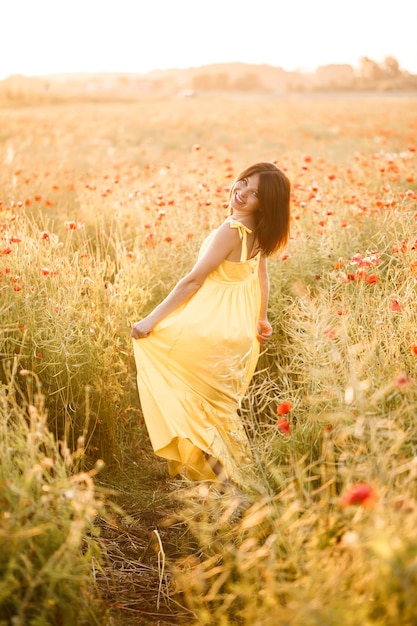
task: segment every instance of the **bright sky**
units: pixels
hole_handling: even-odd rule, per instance
[[[362,55],[381,63],[387,55],[395,56],[402,69],[417,74],[417,0],[145,0],[2,0],[0,4],[0,80],[12,74],[34,75],[75,72],[118,72],[145,73],[154,69],[193,67],[214,63],[237,62],[274,65],[288,70],[309,69],[330,63],[348,63],[357,68]]]

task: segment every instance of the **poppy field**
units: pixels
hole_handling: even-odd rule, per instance
[[[44,103],[0,108],[0,587],[0,625],[147,624],[339,626],[411,626],[417,622],[417,482],[417,117],[415,97],[371,94],[352,96],[210,96],[122,101]],[[271,286],[269,316],[274,330],[240,410],[256,460],[248,470],[244,493],[222,492],[214,486],[169,479],[164,465],[153,458],[137,395],[129,327],[162,299],[193,264],[203,238],[225,218],[231,181],[242,168],[258,161],[272,161],[285,170],[292,183],[290,242],[268,262]],[[111,592],[119,585],[123,562],[116,567],[105,531],[113,524],[131,533],[129,543],[145,538],[140,550],[128,553],[133,580],[152,568],[157,584],[134,598]],[[152,503],[140,501],[147,482],[164,484],[167,506],[158,526],[142,529],[140,513]],[[137,495],[127,514],[119,506],[117,491],[123,491],[123,476]]]

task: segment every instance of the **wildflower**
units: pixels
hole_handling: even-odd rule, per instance
[[[67,221],[64,223],[67,230],[77,230],[79,227],[80,229],[81,224],[75,221],[71,220],[72,221]]]
[[[326,337],[330,339],[334,339],[336,336],[336,332],[335,328],[331,326],[327,326],[324,330],[323,333]]]
[[[156,246],[156,242],[155,233],[151,232],[152,233],[148,233],[146,237],[144,242],[147,247],[153,248]]]
[[[378,282],[378,276],[375,274],[366,274],[365,276],[365,280],[367,284],[374,284]]]
[[[409,266],[410,267],[410,271],[413,276],[417,276],[417,261],[412,261]]]
[[[48,276],[50,273],[50,269],[45,267],[41,269],[41,271],[44,276]]]
[[[410,385],[412,381],[410,377],[405,374],[400,374],[397,378],[395,383],[396,387],[397,387],[401,389],[406,387]]]
[[[9,247],[5,248],[4,248],[1,253],[3,255],[7,255],[11,253],[12,251],[13,250]]]
[[[276,423],[277,427],[283,434],[288,435],[291,433],[291,429],[290,424],[285,418],[282,417],[278,419]]]
[[[392,297],[390,309],[395,312],[397,311],[401,311],[402,310],[402,306],[400,304],[397,299],[393,298]]]
[[[342,268],[346,263],[344,259],[343,258],[339,258],[339,259],[336,263],[333,268],[334,271],[336,271]]]
[[[359,483],[354,485],[346,492],[341,501],[342,506],[359,505],[366,508],[372,508],[378,499],[376,494],[372,488],[366,483]]]
[[[276,411],[277,415],[285,415],[289,413],[292,409],[292,403],[288,401],[282,401],[277,407]]]
[[[50,235],[49,232],[45,231],[42,231],[40,234],[40,239],[46,240],[44,239],[49,239]]]
[[[372,267],[383,262],[379,255],[378,251],[377,251],[370,254],[369,256],[362,258],[360,254],[355,254],[351,259],[351,264],[356,264],[360,267]]]
[[[417,343],[412,343],[410,347],[411,351],[414,356],[417,356]]]

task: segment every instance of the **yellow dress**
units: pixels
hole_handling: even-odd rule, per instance
[[[237,228],[242,242],[241,262],[224,261],[206,279],[201,287],[191,298],[156,325],[149,336],[133,341],[140,401],[151,443],[156,454],[168,460],[168,466],[171,476],[181,472],[193,480],[212,480],[216,478],[207,457],[212,457],[221,463],[228,478],[239,483],[252,458],[249,443],[237,411],[241,399],[255,370],[259,354],[259,343],[256,337],[261,298],[258,271],[260,253],[248,260],[247,255],[246,234],[252,232],[239,222],[231,219],[230,228]],[[203,254],[216,231],[213,231],[202,244],[199,255]]]

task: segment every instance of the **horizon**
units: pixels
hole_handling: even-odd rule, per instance
[[[337,67],[350,66],[355,71],[359,70],[360,62],[356,65],[349,63],[333,63],[331,62],[308,69],[306,68],[296,68],[292,70],[288,70],[280,66],[273,65],[268,63],[254,63],[238,61],[229,61],[225,62],[216,62],[193,66],[181,67],[177,67],[155,68],[145,72],[121,71],[108,70],[90,71],[86,70],[76,71],[58,72],[28,75],[24,74],[11,74],[3,78],[0,77],[0,81],[15,77],[31,79],[43,79],[48,78],[53,79],[77,77],[78,76],[99,76],[103,75],[122,76],[141,76],[145,77],[149,74],[160,72],[162,73],[177,72],[202,69],[211,67],[224,65],[228,66],[239,65],[244,65],[258,67],[269,67],[273,69],[281,70],[286,73],[313,74],[321,67],[333,66]],[[417,75],[417,72],[412,72],[406,68],[400,66],[400,70],[408,73],[412,75]],[[372,61],[378,62],[370,57]]]

